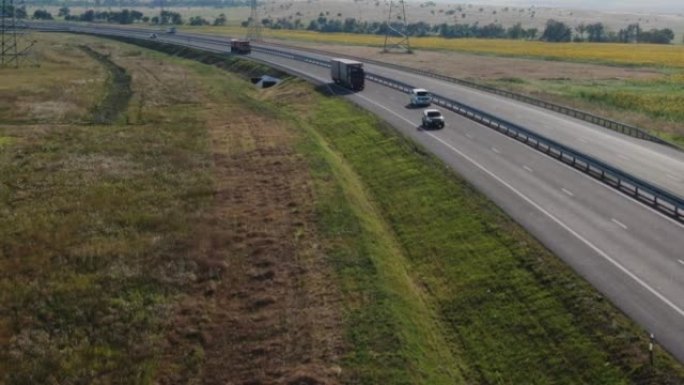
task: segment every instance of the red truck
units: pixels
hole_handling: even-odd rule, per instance
[[[236,39],[232,39],[231,42],[231,53],[236,54],[248,54],[251,52],[251,48],[250,43],[248,40]]]

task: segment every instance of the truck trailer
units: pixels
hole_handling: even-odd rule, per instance
[[[335,58],[331,60],[331,74],[332,80],[336,83],[354,91],[360,91],[364,89],[365,75],[362,62],[339,58]]]

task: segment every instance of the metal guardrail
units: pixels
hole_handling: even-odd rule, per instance
[[[633,176],[591,156],[582,153],[521,126],[465,104],[437,94],[433,94],[433,103],[502,133],[595,178],[640,201],[680,221],[684,221],[684,199],[668,192],[648,182]],[[324,67],[330,67],[329,61],[269,48],[255,47],[255,50],[279,56],[310,63]],[[408,93],[415,87],[411,85],[382,76],[366,72],[366,79],[403,92]]]
[[[453,77],[438,74],[392,63],[346,55],[343,56],[364,62],[408,72],[441,80],[498,95],[550,110],[581,120],[594,124],[640,139],[647,140],[667,146],[681,151],[683,149],[677,145],[655,136],[640,128],[605,118],[580,110],[559,105],[528,96],[509,91],[504,90]],[[267,44],[287,48],[291,48],[321,54],[329,55],[331,53],[315,49],[298,47],[281,44],[271,43]]]
[[[591,156],[582,153],[548,138],[533,132],[523,127],[492,115],[483,111],[439,95],[433,95],[433,103],[504,134],[595,178],[642,202],[647,204],[668,215],[680,221],[684,221],[684,199],[683,199],[639,178],[633,176]],[[410,85],[377,75],[367,74],[367,79],[407,93],[415,87]]]
[[[679,221],[684,222],[684,199],[609,165],[604,162],[545,137],[516,124],[505,120],[473,107],[437,94],[433,94],[433,103],[517,140],[541,152],[593,177]],[[258,47],[253,47],[253,50],[308,63],[324,67],[330,67],[330,60],[323,60],[302,55],[270,48]],[[407,93],[415,87],[411,85],[382,76],[366,72],[366,79]],[[166,43],[188,46],[195,48],[207,49],[188,42]],[[224,41],[213,41],[215,43],[228,44]]]

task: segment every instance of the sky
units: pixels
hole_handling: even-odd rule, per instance
[[[467,3],[487,5],[514,6],[529,6],[563,8],[590,9],[595,9],[605,11],[629,11],[662,12],[684,14],[684,1],[680,0],[650,0],[646,1],[640,0],[445,0],[446,2],[459,3]]]

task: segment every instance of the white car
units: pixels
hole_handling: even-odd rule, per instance
[[[425,89],[418,88],[410,90],[410,106],[430,106],[432,99],[431,94]]]

